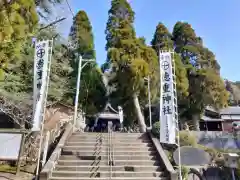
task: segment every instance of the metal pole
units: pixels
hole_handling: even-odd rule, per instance
[[[21,160],[22,154],[24,151],[25,135],[26,137],[25,133],[22,133],[21,143],[18,157],[17,166],[16,175],[18,175],[21,170]]]
[[[178,142],[177,141],[178,147],[178,151],[179,167],[179,180],[180,180],[184,179],[182,177],[182,170],[181,172],[182,168],[181,161],[181,157],[180,142],[180,124],[178,118],[176,119],[176,123],[177,127],[176,128],[178,136],[177,140]],[[173,54],[173,61],[170,62],[174,64],[172,65],[174,74],[173,73],[174,78],[176,76],[175,71],[175,64],[174,55],[174,51]],[[176,108],[177,106],[177,101],[176,102]],[[175,79],[174,82],[175,84]],[[176,99],[177,100],[177,96]]]
[[[78,73],[76,88],[75,104],[74,111],[73,124],[73,128],[76,129],[77,113],[78,106],[79,94],[81,79],[82,63],[82,57],[80,54],[79,58]]]
[[[151,105],[151,98],[150,83],[150,77],[148,74],[148,97],[149,111],[149,117],[150,125],[150,129],[152,129],[152,120]]]
[[[181,173],[182,168],[181,161],[181,157],[180,144],[180,139],[179,126],[178,128],[178,139],[177,137],[178,141],[178,151],[179,165],[179,179],[182,180],[182,171]]]
[[[161,120],[160,120],[162,116],[162,109],[161,111],[162,105],[162,90],[163,88],[162,83],[162,79],[161,64],[161,60],[160,56],[161,52],[160,51],[160,47],[159,50],[158,54],[159,62],[159,66],[160,70],[159,74],[160,78],[160,97],[159,102],[160,100],[159,105],[159,123],[161,127]],[[159,129],[159,141],[161,138],[161,132]]]
[[[232,179],[235,180],[235,175],[233,167],[232,170]]]

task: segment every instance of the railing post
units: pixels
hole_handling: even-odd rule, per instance
[[[47,156],[49,141],[50,137],[50,133],[51,132],[47,131],[45,140],[44,151],[42,163],[42,167],[45,165]]]

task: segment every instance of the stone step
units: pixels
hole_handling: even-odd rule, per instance
[[[108,153],[107,149],[102,149],[101,151],[89,149],[89,151],[77,150],[70,150],[70,151],[63,149],[62,154],[63,155],[67,155],[88,156],[92,156],[97,154],[98,155],[107,155]],[[113,152],[115,156],[120,155],[134,156],[135,155],[147,156],[152,155],[150,156],[157,155],[158,155],[157,151],[153,151],[145,150],[145,151],[141,149],[141,150],[138,149],[137,151],[123,150],[119,150],[118,148],[114,148],[114,150]]]
[[[67,140],[69,141],[73,141],[84,142],[88,141],[95,142],[100,142],[100,139],[103,143],[107,143],[109,140],[106,138],[102,138],[102,140],[99,138],[92,138],[88,137],[84,138],[76,136],[72,136]],[[144,142],[147,143],[151,143],[151,140],[147,138],[136,139],[136,138],[133,139],[129,138],[125,137],[127,138],[113,138],[112,141],[115,142],[125,142],[132,143],[130,142],[140,143]]]
[[[138,155],[114,155],[114,161],[119,160],[154,160],[156,161],[160,159],[156,156]],[[103,155],[99,156],[98,155],[94,156],[82,156],[76,155],[78,156],[70,155],[61,155],[60,158],[60,160],[96,160],[94,159],[99,160],[107,160],[108,158],[108,156],[107,155]]]
[[[70,145],[72,146],[64,146],[63,149],[65,151],[75,151],[73,152],[81,150],[82,151],[94,151],[92,150],[100,151],[100,149],[104,150],[103,146],[102,148],[98,147],[97,147],[93,149],[92,147],[82,146],[84,147],[80,146],[76,146]],[[114,151],[138,151],[140,149],[139,146],[131,147],[120,147],[116,146],[116,148],[113,144],[113,147]],[[155,151],[155,148],[153,147],[141,147],[141,150],[144,151]],[[108,148],[106,147],[104,148],[106,149]]]
[[[100,145],[104,146],[108,146],[108,141],[104,142],[100,143],[102,142],[90,141],[86,141],[72,140],[70,139],[65,143],[68,144],[83,146],[96,146]],[[152,146],[152,142],[148,141],[142,142],[132,142],[124,141],[126,142],[122,141],[120,142],[114,141],[114,146],[141,146],[139,147],[144,146]]]
[[[108,171],[110,167],[108,166],[70,166],[60,165],[56,165],[55,168],[55,170],[66,171],[95,171],[93,170],[102,171]],[[143,171],[153,171],[151,172],[158,171],[163,171],[163,168],[159,166],[148,166],[142,165],[144,166],[135,165],[133,166],[112,166],[112,170],[115,171],[132,171],[136,172]]]
[[[150,138],[146,135],[132,136],[125,135],[121,135],[113,134],[112,137],[113,139],[117,138],[115,139],[132,139],[130,140],[137,139],[148,139]],[[90,139],[101,139],[99,138],[107,139],[110,137],[107,135],[91,136],[86,135],[82,134],[72,134],[72,137],[78,137],[80,139],[85,139],[89,138]]]
[[[108,163],[107,159],[105,160],[79,160],[59,159],[58,161],[58,165],[71,166],[104,166],[108,165]],[[163,165],[158,161],[154,160],[115,160],[114,162],[114,166],[132,166],[136,165],[143,166],[159,166]]]
[[[65,144],[65,145],[70,146],[79,146],[84,147],[82,146],[92,147],[92,148],[100,146],[105,147],[109,146],[108,145],[108,143],[103,143],[103,144],[95,142],[87,142],[71,141],[67,141]],[[137,146],[141,148],[144,147],[153,147],[152,143],[130,143],[126,142],[120,143],[115,143],[114,141],[114,147],[124,147],[126,148],[133,147]]]
[[[112,177],[111,180],[170,180],[170,178],[164,177]],[[109,177],[103,178],[95,178],[79,177],[51,177],[50,180],[107,180],[111,179]]]
[[[81,171],[53,171],[52,173],[52,177],[109,177],[110,175],[110,171],[95,171],[91,172]],[[162,172],[157,172],[147,171],[137,172],[119,171],[112,171],[112,177],[163,177],[165,174]]]
[[[138,137],[147,136],[147,134],[145,133],[123,133],[113,132],[112,134],[113,136],[117,136],[120,137],[118,136],[131,137]],[[72,133],[72,135],[76,135],[87,136],[102,136],[107,137],[108,135],[108,133],[94,133],[96,132],[89,133],[76,132]]]

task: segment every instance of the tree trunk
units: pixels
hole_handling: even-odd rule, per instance
[[[192,116],[192,117],[194,128],[196,131],[200,131],[199,122],[199,115],[195,114],[193,115]]]
[[[142,113],[138,98],[139,97],[135,94],[133,94],[133,100],[137,116],[138,116],[138,123],[140,127],[140,132],[146,132],[146,126],[143,114]]]

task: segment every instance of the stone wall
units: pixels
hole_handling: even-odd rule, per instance
[[[203,145],[209,147],[217,149],[240,149],[240,133],[234,135],[233,133],[216,131],[198,131],[200,132],[194,131],[190,131],[190,133],[196,136],[198,143]]]

